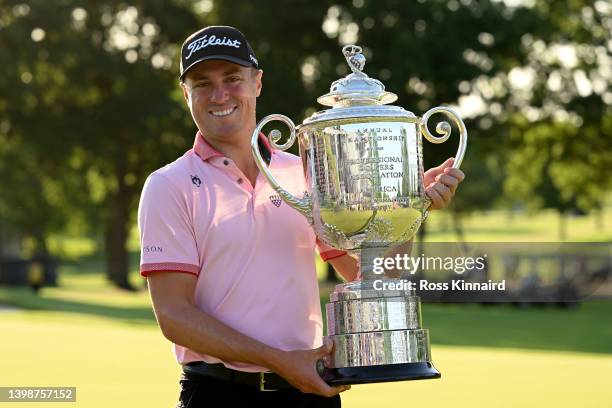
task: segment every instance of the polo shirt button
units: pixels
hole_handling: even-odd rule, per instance
[[[228,164],[229,166],[229,162],[226,158],[224,161],[223,159],[223,164],[227,166]]]
[[[243,179],[241,178],[240,178],[236,181],[240,184],[244,183],[243,182]]]

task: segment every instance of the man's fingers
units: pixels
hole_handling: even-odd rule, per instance
[[[458,178],[456,178],[446,174],[441,175],[437,177],[437,182],[441,183],[448,187],[453,194],[454,194],[459,182]]]
[[[439,170],[443,171],[446,168],[448,168],[452,166],[454,162],[454,158],[452,157],[450,158],[449,158],[441,164],[435,168],[441,169]]]
[[[433,186],[426,190],[427,195],[428,195],[432,202],[432,207],[435,209],[439,209],[444,207],[444,201],[443,199]]]
[[[320,358],[324,357],[328,355],[332,352],[333,348],[333,342],[332,340],[328,338],[324,338],[324,344],[320,347],[314,350],[315,354],[316,357]]]
[[[452,197],[452,193],[450,189],[445,185],[441,183],[438,182],[433,185],[433,187],[439,194],[443,199],[445,204],[448,200],[449,202]]]
[[[317,384],[313,384],[314,388],[310,391],[304,391],[307,392],[325,396],[330,397],[334,396],[342,392],[349,390],[352,387],[349,385],[331,386],[326,383],[320,378],[318,379]]]
[[[432,201],[431,209],[441,209],[445,207],[452,198],[460,182],[465,178],[465,174],[460,170],[452,167],[455,158],[451,157],[438,166],[426,171],[424,177],[424,182],[427,184],[426,193]]]
[[[343,386],[336,386],[331,388],[333,388],[339,393],[347,391],[351,389],[351,386],[349,385],[345,385]]]
[[[323,395],[327,396],[328,397],[332,397],[338,394],[346,391],[350,389],[350,385],[344,385],[342,386],[336,386],[330,387],[332,386],[327,386],[325,390],[323,391]]]
[[[461,170],[456,168],[449,167],[449,168],[444,169],[444,174],[448,175],[455,178],[459,180],[459,182],[463,181],[465,177],[465,173]]]
[[[433,167],[426,172],[432,177],[435,177],[444,172],[446,168],[450,168],[454,162],[454,158],[450,158],[438,166],[434,167]]]

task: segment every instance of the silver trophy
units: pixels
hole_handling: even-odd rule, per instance
[[[432,114],[441,113],[449,117],[460,130],[459,145],[453,167],[459,167],[464,156],[467,140],[466,127],[457,113],[445,106],[431,109],[421,118],[400,107],[386,105],[398,99],[396,95],[386,91],[383,84],[362,72],[366,60],[359,46],[347,45],[342,49],[352,73],[334,82],[329,93],[318,98],[318,102],[331,108],[313,114],[297,127],[288,117],[276,114],[267,116],[259,122],[252,136],[252,151],[259,169],[284,201],[307,217],[319,239],[331,246],[361,256],[359,280],[337,285],[326,306],[327,334],[335,342],[331,362],[320,372],[324,380],[333,385],[435,378],[441,377],[431,362],[428,330],[422,328],[420,300],[410,289],[401,287],[401,276],[379,275],[373,266],[374,258],[385,256],[397,244],[411,240],[425,218],[431,203],[425,192],[423,181],[422,135],[432,143],[444,143],[452,133],[449,122],[440,122],[436,127],[437,137],[429,132],[428,123]],[[274,129],[267,135],[270,143],[275,149],[286,150],[298,139],[308,191],[302,198],[295,197],[280,186],[262,158],[258,146],[258,138],[263,126],[272,121],[284,122],[289,128],[290,136],[285,144],[278,145],[282,133]]]

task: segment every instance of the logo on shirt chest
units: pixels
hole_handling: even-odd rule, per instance
[[[282,200],[279,195],[271,195],[269,197],[271,201],[276,207],[280,207],[281,203],[282,205]]]
[[[279,195],[270,195],[269,197],[271,202],[277,207],[280,207],[283,201]],[[308,192],[304,190],[303,195],[304,193],[304,198],[308,198],[309,196]]]
[[[192,183],[193,184],[197,187],[200,187],[201,183],[201,179],[196,175],[191,175],[191,179]]]

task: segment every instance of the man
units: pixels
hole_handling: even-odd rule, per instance
[[[319,244],[305,218],[288,206],[272,199],[274,192],[259,172],[250,150],[250,138],[256,126],[256,100],[262,89],[262,71],[252,49],[243,34],[233,27],[211,26],[194,33],[184,42],[181,52],[181,87],[198,131],[193,149],[174,162],[152,173],[144,187],[138,214],[141,237],[141,274],[147,277],[155,314],[164,336],[173,343],[177,360],[183,367],[179,407],[200,406],[206,401],[221,399],[230,406],[241,404],[305,407],[340,407],[339,393],[351,387],[329,387],[316,372],[316,361],[329,357],[333,344],[322,344],[322,323],[313,254],[316,245],[323,259],[329,261],[348,281],[356,278],[357,262],[345,253]],[[260,151],[283,186],[296,195],[305,190],[301,159],[284,152],[271,151],[264,137],[260,141]],[[464,174],[451,168],[451,160],[427,173],[429,192],[436,209],[447,204]]]

